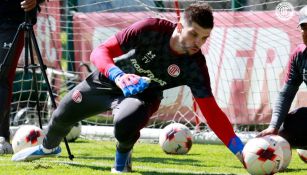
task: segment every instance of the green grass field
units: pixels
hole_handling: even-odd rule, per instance
[[[224,145],[214,145],[194,144],[188,155],[167,155],[161,150],[158,144],[154,144],[136,143],[133,154],[133,168],[134,172],[128,174],[135,175],[173,175],[177,174],[182,175],[198,174],[211,175],[227,175],[248,174],[239,161],[228,150]],[[11,155],[0,156],[0,175],[74,175],[101,175],[110,174],[110,170],[113,163],[114,157],[115,143],[107,141],[94,141],[79,139],[75,142],[69,144],[72,152],[76,158],[72,161],[69,160],[65,146],[62,143],[62,156],[55,158],[46,158],[30,162],[11,162]],[[293,150],[292,160],[287,170],[284,172],[277,174],[286,175],[307,175],[307,165],[300,160],[295,150]]]

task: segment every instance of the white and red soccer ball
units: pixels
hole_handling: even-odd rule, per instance
[[[275,139],[283,152],[283,156],[282,160],[281,165],[278,171],[282,171],[286,169],[290,163],[292,156],[292,152],[291,147],[288,141],[282,137],[280,136],[275,135],[273,136],[272,134],[271,138]]]
[[[255,175],[260,175],[273,174],[279,171],[286,169],[290,162],[291,158],[291,149],[289,144],[286,140],[279,136],[275,135],[270,135],[266,136],[252,139],[247,142],[242,152],[244,165],[249,173]]]
[[[81,134],[81,126],[82,128],[81,122],[77,122],[72,128],[69,133],[65,136],[68,142],[73,142],[79,138]]]
[[[12,146],[14,153],[16,153],[26,148],[32,147],[37,145],[42,144],[43,140],[45,136],[41,128],[38,127],[34,125],[23,125],[17,130],[13,138],[12,142]]]
[[[182,124],[178,123],[174,123],[167,125],[161,132],[159,136],[159,143],[163,151],[168,154],[187,154],[191,148],[192,146],[192,134],[188,127]]]
[[[307,162],[307,150],[301,149],[297,149],[297,152],[301,160],[305,162],[306,164]]]

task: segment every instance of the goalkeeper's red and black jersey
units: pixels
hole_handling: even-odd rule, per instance
[[[149,18],[135,23],[119,32],[97,47],[91,54],[91,60],[98,69],[86,79],[88,82],[93,83],[94,88],[99,88],[110,91],[116,94],[122,93],[113,81],[109,80],[109,69],[116,65],[124,72],[148,77],[152,80],[149,86],[143,93],[137,94],[138,97],[150,98],[150,96],[161,96],[163,90],[179,86],[186,85],[190,88],[193,95],[201,111],[205,117],[208,125],[222,141],[226,145],[231,148],[237,148],[232,140],[236,137],[232,127],[227,117],[219,107],[213,97],[210,85],[210,80],[205,58],[200,51],[192,55],[178,55],[171,49],[170,42],[173,33],[176,28],[176,24],[163,19]],[[236,155],[238,149],[231,149]]]
[[[170,47],[170,39],[173,32],[175,30],[176,24],[163,19],[152,18],[148,18],[132,25],[117,33],[116,37],[123,53],[126,54],[114,59],[116,65],[126,73],[131,73],[148,77],[152,80],[148,89],[161,90],[167,89],[183,85],[189,86],[192,92],[194,97],[202,98],[212,96],[210,84],[210,80],[205,58],[200,51],[193,55],[177,55]]]

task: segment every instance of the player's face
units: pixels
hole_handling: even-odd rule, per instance
[[[302,36],[303,41],[306,46],[307,44],[307,23],[304,23],[300,25]]]
[[[202,45],[204,44],[210,35],[212,29],[210,28],[204,28],[198,25],[198,24],[194,22],[190,25],[186,23],[183,24],[181,34],[180,32],[179,43],[180,45],[182,50],[186,53],[190,55],[194,54],[200,50]]]

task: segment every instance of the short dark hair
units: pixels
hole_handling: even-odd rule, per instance
[[[213,28],[214,24],[214,19],[211,6],[207,3],[203,2],[198,2],[196,3],[191,4],[185,9],[184,13],[184,17],[187,23],[190,24],[193,22],[195,22],[199,25],[204,28]]]

